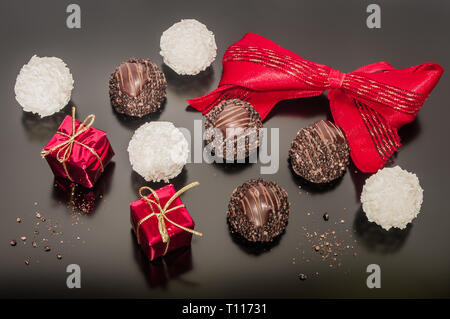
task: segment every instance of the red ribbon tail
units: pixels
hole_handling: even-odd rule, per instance
[[[396,128],[392,127],[381,114],[375,111],[369,106],[344,93],[339,90],[334,90],[329,93],[331,113],[336,124],[344,131],[351,150],[350,155],[356,167],[363,172],[372,173],[381,169],[401,145],[399,136]]]

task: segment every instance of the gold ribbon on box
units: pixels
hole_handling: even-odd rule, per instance
[[[188,190],[199,185],[199,182],[194,182],[185,186],[174,194],[166,203],[163,208],[161,205],[158,194],[151,187],[144,186],[139,189],[139,193],[140,197],[146,200],[151,209],[152,213],[139,220],[137,224],[136,232],[138,244],[140,244],[140,234],[139,236],[140,227],[143,223],[152,217],[156,216],[158,223],[158,229],[162,239],[163,243],[167,243],[166,244],[165,250],[163,254],[164,256],[167,252],[170,244],[170,237],[167,230],[166,225],[166,221],[179,228],[187,232],[200,236],[204,235],[200,232],[190,229],[178,224],[167,217],[166,214],[186,206],[183,204],[170,208],[171,203],[183,193]],[[142,191],[147,190],[154,196],[155,200],[148,198],[148,195],[144,195]],[[152,203],[158,208],[159,212],[155,212]]]
[[[103,165],[101,158],[97,152],[92,148],[85,144],[75,139],[91,127],[95,120],[95,115],[93,114],[88,115],[75,131],[75,107],[72,107],[72,133],[73,134],[69,135],[63,132],[57,131],[56,133],[64,136],[68,138],[67,140],[53,147],[48,150],[42,150],[40,155],[44,158],[51,153],[57,150],[56,158],[62,165],[67,176],[70,181],[74,182],[68,171],[66,163],[70,157],[72,152],[74,143],[76,143],[85,148],[89,151],[96,157],[100,164],[101,172],[105,171]]]

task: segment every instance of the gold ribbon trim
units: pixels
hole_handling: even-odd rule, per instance
[[[179,228],[183,230],[199,236],[203,235],[202,233],[185,227],[176,223],[168,218],[166,215],[168,213],[176,210],[185,207],[184,204],[173,207],[169,209],[170,204],[183,193],[188,190],[199,185],[199,182],[194,182],[190,184],[185,186],[174,194],[167,202],[163,208],[160,202],[159,197],[155,191],[151,187],[144,186],[139,189],[139,193],[140,197],[146,200],[151,209],[152,213],[139,220],[137,224],[136,232],[138,244],[140,244],[140,237],[139,233],[140,227],[143,223],[151,218],[151,217],[156,216],[158,223],[158,229],[160,233],[163,243],[166,243],[166,247],[163,256],[167,253],[170,243],[170,237],[167,230],[165,222],[166,221]],[[156,200],[149,199],[146,194],[145,196],[143,193],[144,190],[149,190]],[[152,205],[153,204],[158,208],[159,212],[155,212]]]
[[[70,158],[73,148],[74,142],[85,148],[92,153],[96,157],[100,164],[102,173],[104,170],[103,164],[101,158],[97,152],[92,148],[87,145],[80,142],[76,140],[77,137],[86,131],[91,127],[95,120],[95,115],[93,114],[88,115],[75,131],[75,107],[72,107],[72,135],[69,135],[63,132],[57,131],[56,133],[64,136],[68,138],[67,140],[55,146],[48,150],[42,150],[40,155],[44,158],[51,153],[57,150],[56,158],[62,165],[67,176],[70,181],[74,182],[69,173],[67,169],[66,162]]]

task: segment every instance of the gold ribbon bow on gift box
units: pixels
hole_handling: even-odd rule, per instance
[[[57,150],[56,158],[62,165],[67,176],[70,181],[74,182],[69,173],[67,169],[66,162],[70,158],[72,151],[74,143],[78,144],[90,151],[96,157],[100,164],[102,173],[104,170],[103,164],[101,158],[97,152],[92,148],[87,145],[82,143],[76,139],[77,137],[86,131],[91,127],[95,120],[95,115],[93,114],[88,115],[75,131],[75,107],[72,107],[72,133],[73,134],[69,135],[63,132],[57,131],[56,133],[64,136],[68,138],[67,140],[55,146],[48,150],[42,150],[40,155],[44,158],[51,153]]]
[[[138,221],[137,226],[136,233],[138,244],[140,244],[140,238],[139,234],[140,226],[146,221],[152,217],[156,215],[158,222],[158,229],[160,233],[163,243],[166,243],[166,247],[163,256],[167,253],[170,243],[170,237],[167,230],[165,222],[166,221],[183,230],[199,236],[203,235],[202,233],[185,227],[176,223],[168,218],[166,215],[168,213],[184,207],[186,206],[183,204],[173,207],[169,209],[169,207],[174,200],[183,193],[191,188],[198,186],[200,182],[194,182],[190,184],[185,186],[174,194],[167,202],[162,208],[158,194],[151,187],[144,186],[139,189],[139,193],[140,197],[146,200],[151,209],[152,213],[143,218]],[[145,195],[143,193],[144,189],[149,191],[154,195],[155,200],[150,199]],[[153,204],[158,208],[159,212],[155,212],[152,205]]]

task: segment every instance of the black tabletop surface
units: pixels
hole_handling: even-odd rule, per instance
[[[71,1],[15,1],[0,2],[1,65],[0,92],[1,101],[0,132],[1,147],[0,296],[4,298],[77,298],[106,297],[141,298],[253,297],[330,298],[354,297],[381,298],[401,297],[406,298],[450,297],[450,257],[448,252],[450,217],[448,213],[449,176],[449,118],[448,95],[449,77],[445,73],[413,123],[401,128],[400,133],[403,144],[392,163],[417,174],[424,191],[424,202],[418,218],[404,230],[387,232],[368,222],[360,207],[359,196],[367,174],[360,173],[352,164],[335,186],[321,191],[309,188],[293,175],[287,160],[290,143],[299,129],[317,120],[330,118],[327,96],[280,102],[264,123],[265,128],[279,128],[279,171],[262,177],[278,182],[288,193],[291,206],[289,225],[279,240],[266,249],[248,247],[230,234],[226,219],[228,200],[233,189],[248,179],[260,176],[261,163],[230,166],[202,163],[189,163],[173,183],[177,189],[195,180],[202,184],[181,196],[203,237],[194,237],[190,249],[184,249],[151,263],[142,254],[131,230],[128,204],[137,199],[139,187],[145,185],[160,187],[164,183],[147,183],[131,169],[126,148],[133,133],[142,123],[154,120],[170,121],[193,132],[195,120],[202,120],[202,115],[187,106],[185,99],[200,96],[216,88],[222,72],[221,59],[226,48],[248,32],[260,34],[308,59],[348,72],[368,63],[386,60],[399,69],[431,61],[449,69],[448,22],[450,3],[443,1],[380,1],[382,25],[380,29],[368,29],[366,23],[368,1],[77,1],[81,8],[81,29],[67,29],[66,8]],[[61,57],[71,69],[75,82],[70,104],[76,106],[79,120],[92,113],[96,115],[94,126],[107,132],[116,155],[92,192],[57,184],[45,160],[41,159],[40,152],[70,109],[43,119],[23,111],[15,99],[14,86],[19,69],[34,55]],[[168,80],[167,100],[160,112],[141,119],[132,119],[117,115],[110,106],[107,79],[116,66],[129,57],[148,57],[162,68]],[[179,76],[163,64],[159,51],[161,33],[182,18],[196,18],[214,32],[218,48],[217,59],[207,71],[192,77]],[[334,232],[336,239],[330,239],[339,255],[325,259],[311,248],[323,234]],[[381,269],[381,289],[369,289],[366,284],[368,264],[379,264]],[[66,285],[68,264],[78,264],[81,269],[81,289],[69,289]],[[35,234],[37,211],[47,219],[37,227],[40,234]],[[302,272],[309,277],[304,282],[298,279]],[[328,222],[321,218],[326,211],[330,217]],[[17,247],[9,246],[12,239],[17,240]],[[48,244],[52,251],[43,251]]]

